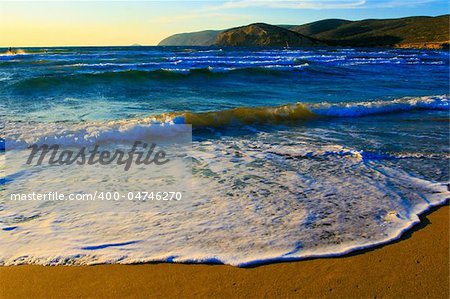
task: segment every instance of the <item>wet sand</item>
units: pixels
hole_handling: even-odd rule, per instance
[[[223,265],[151,264],[133,265],[106,265],[75,267],[67,266],[48,267],[27,265],[23,266],[0,267],[0,298],[44,297],[48,298],[73,297],[188,297],[242,298],[255,297],[277,298],[282,297],[336,297],[345,298],[354,297],[377,298],[449,298],[449,208],[448,204],[422,216],[422,222],[404,235],[402,239],[390,244],[336,258],[324,258],[284,263],[271,264],[246,269]]]

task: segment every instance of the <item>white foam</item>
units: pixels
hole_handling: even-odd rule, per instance
[[[260,132],[248,137],[223,137],[219,139],[193,142],[193,168],[192,188],[195,192],[192,200],[169,205],[132,206],[128,213],[93,213],[89,205],[73,204],[44,204],[33,202],[19,203],[3,202],[3,208],[0,212],[1,233],[0,244],[0,265],[10,265],[28,263],[48,265],[62,264],[133,263],[157,261],[178,262],[218,262],[238,266],[281,260],[292,260],[316,256],[332,256],[390,241],[396,238],[418,221],[418,214],[432,206],[442,203],[450,194],[445,185],[426,181],[377,161],[364,160],[362,150],[347,148],[317,139],[313,135],[290,129],[273,133]],[[38,172],[17,174],[7,185],[37,191],[80,189],[80,173],[75,169],[46,168]],[[119,172],[101,172],[102,183],[90,187],[110,190],[123,183],[130,188],[141,188],[146,185],[124,182]],[[130,209],[130,206],[118,206],[117,209]],[[89,188],[89,182],[83,182],[83,188]]]
[[[309,105],[310,110],[316,114],[326,116],[346,117],[370,115],[390,112],[405,111],[416,109],[434,109],[445,110],[450,108],[450,101],[448,95],[441,95],[439,96],[409,97],[385,101],[360,102],[354,103],[347,103],[333,104],[329,103],[313,104]]]

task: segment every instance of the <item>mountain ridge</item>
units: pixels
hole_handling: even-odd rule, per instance
[[[180,33],[172,35],[164,39],[159,42],[158,46],[170,46],[174,45],[193,46],[209,46],[213,45],[216,37],[219,33],[224,30],[204,30],[202,31],[186,33]]]
[[[254,23],[249,25],[232,28],[221,32],[216,36],[215,45],[220,46],[283,46],[314,46],[325,45],[325,44],[313,38],[308,37],[299,33],[273,25],[262,23]]]
[[[434,17],[420,16],[392,19],[368,19],[357,21],[340,20],[341,24],[324,29],[321,23],[328,20],[320,21],[292,27],[290,30],[304,34],[326,42],[332,45],[363,47],[361,46],[374,47],[380,46],[391,47],[400,47],[405,44],[410,43],[435,43],[442,42],[444,43],[449,41],[449,15],[443,15]]]
[[[390,19],[368,19],[356,21],[341,19],[326,19],[301,25],[274,25],[263,23],[255,23],[223,30],[209,30],[187,33],[181,33],[170,36],[162,40],[158,45],[163,46],[283,46],[287,43],[291,46],[325,46],[383,47],[448,49],[449,41],[449,30],[450,14],[432,17],[426,16],[418,16]]]

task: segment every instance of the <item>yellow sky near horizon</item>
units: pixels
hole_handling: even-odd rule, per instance
[[[165,1],[104,2],[100,1],[96,2],[64,2],[60,1],[46,2],[4,2],[0,1],[0,47],[66,46],[125,46],[134,44],[149,45],[156,45],[163,39],[175,33],[195,31],[209,29],[223,29],[247,22],[251,22],[253,17],[249,14],[232,14],[213,10],[209,12],[205,1]]]
[[[99,24],[95,26],[95,30],[90,30],[84,26],[65,24],[41,23],[39,25],[31,26],[29,24],[8,26],[2,28],[0,46],[5,47],[57,46],[74,46],[83,45],[87,46],[104,45],[130,45],[136,43],[147,45],[154,45],[170,34],[161,31],[149,34],[148,29],[136,27],[132,25],[125,25],[111,30],[111,26]]]
[[[0,16],[1,20],[0,33],[0,46],[7,47],[45,46],[96,45],[130,45],[135,43],[150,44],[156,44],[166,36],[171,34],[170,29],[166,30],[159,28],[155,30],[156,26],[152,22],[151,14],[148,20],[133,19],[125,16],[134,14],[133,6],[124,7],[122,11],[117,12],[117,8],[106,18],[96,6],[90,11],[83,2],[76,5],[67,5],[66,7],[56,4],[53,13],[48,11],[51,7],[44,5],[40,6],[33,3],[28,3],[25,8],[24,4],[14,4],[2,2],[0,6]]]

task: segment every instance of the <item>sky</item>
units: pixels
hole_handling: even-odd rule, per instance
[[[372,18],[392,18],[421,15],[435,16],[449,13],[449,2],[444,0],[294,0],[263,0],[187,1],[80,1],[71,2],[58,0],[45,2],[39,1],[0,1],[0,47],[57,46],[132,45],[132,44],[155,45],[162,39],[175,33],[188,32],[210,29],[224,29],[259,22],[274,24],[302,24],[328,18],[339,18],[353,20]]]

